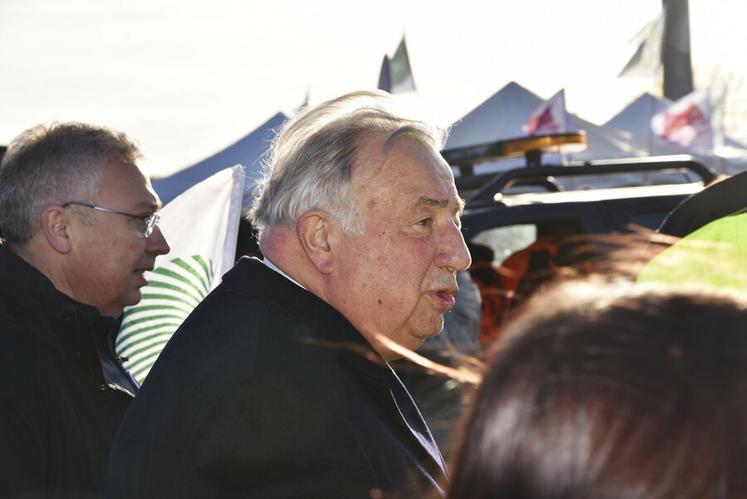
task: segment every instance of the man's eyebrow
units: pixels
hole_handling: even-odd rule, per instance
[[[443,206],[448,206],[448,200],[439,200],[427,197],[428,196],[421,196],[415,204],[415,207],[426,206],[430,207]]]
[[[427,197],[428,196],[421,196],[415,204],[416,208],[421,206],[436,207],[444,207],[448,206],[449,202],[448,200],[439,200]],[[461,197],[457,197],[456,202],[456,211],[459,215],[463,212],[465,205],[465,201]]]
[[[157,211],[162,207],[161,203],[155,202],[142,202],[135,205],[134,210],[151,211]]]

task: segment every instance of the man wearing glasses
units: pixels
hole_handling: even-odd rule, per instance
[[[108,452],[116,429],[138,387],[114,353],[113,344],[117,322],[125,306],[137,303],[141,299],[140,288],[146,284],[143,273],[153,268],[155,257],[170,250],[157,225],[160,201],[136,163],[140,156],[139,148],[122,133],[85,124],[73,123],[34,127],[13,140],[0,166],[0,317],[0,497],[100,497]]]

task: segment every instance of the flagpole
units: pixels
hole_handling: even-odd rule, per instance
[[[723,87],[720,97],[718,116],[718,145],[725,146],[726,144],[726,128],[725,124],[726,102],[729,87],[727,82]],[[722,174],[728,174],[726,158],[721,156],[721,160]]]
[[[653,146],[653,132],[651,123],[656,112],[656,108],[657,100],[656,96],[650,93],[651,97],[651,105],[650,114],[648,122],[648,142],[647,140],[648,155],[650,156],[654,153],[652,152]]]
[[[662,0],[662,5],[665,12],[664,33],[662,48],[663,82],[663,93],[665,97],[675,101],[694,91],[691,57],[689,21],[689,11],[688,0]]]

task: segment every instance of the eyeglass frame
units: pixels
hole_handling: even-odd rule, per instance
[[[119,210],[99,206],[88,203],[73,201],[62,203],[62,208],[66,208],[71,205],[76,205],[102,212],[114,214],[134,219],[143,220],[146,224],[145,229],[143,234],[146,239],[151,236],[160,219],[159,213],[155,212],[149,215],[139,215],[133,214]]]

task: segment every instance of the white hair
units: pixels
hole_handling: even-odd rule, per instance
[[[366,139],[382,135],[386,140],[383,152],[384,157],[392,144],[400,137],[407,135],[438,151],[442,149],[446,136],[446,130],[419,120],[406,117],[396,112],[393,100],[388,93],[380,91],[360,91],[347,94],[320,104],[285,124],[275,139],[268,162],[265,166],[263,178],[258,184],[250,213],[260,238],[265,228],[283,225],[294,227],[301,216],[311,210],[320,209],[329,212],[347,233],[357,233],[361,230],[356,221],[359,211],[358,202],[350,196],[351,177],[359,157],[359,152]]]

